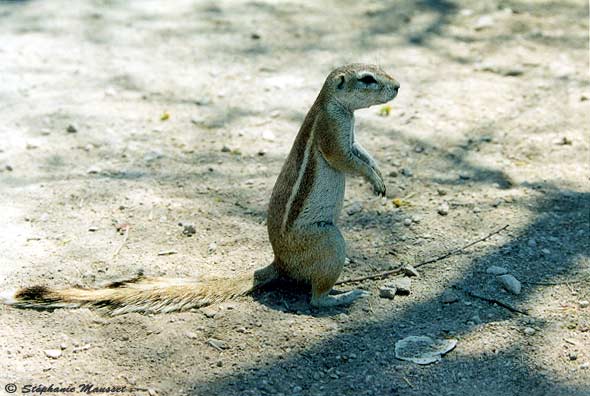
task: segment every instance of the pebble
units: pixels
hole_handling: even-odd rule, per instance
[[[400,279],[398,279],[390,283],[385,285],[385,287],[387,287],[396,289],[396,294],[405,295],[406,295],[410,294],[411,290],[411,279],[406,277]]]
[[[472,177],[468,174],[464,173],[460,173],[459,176],[460,179],[463,180],[467,180],[471,178]]]
[[[71,124],[67,126],[66,131],[69,133],[77,133],[78,131],[78,129],[76,125],[75,124]]]
[[[176,254],[179,253],[175,250],[171,249],[172,250],[166,250],[160,251],[156,254],[159,256],[164,256]]]
[[[486,273],[499,276],[500,275],[504,275],[508,273],[508,271],[506,268],[498,266],[491,266],[486,269]]]
[[[48,349],[50,350],[45,350],[44,352],[47,357],[54,359],[56,359],[60,357],[62,353],[61,350],[55,349]]]
[[[231,149],[229,147],[224,145],[221,150],[221,152],[231,152]]]
[[[574,361],[578,359],[578,357],[577,353],[573,352],[569,352],[568,354],[568,358],[572,361]]]
[[[507,274],[498,277],[499,280],[503,287],[508,291],[513,294],[518,295],[521,293],[521,282],[517,280],[514,276]]]
[[[405,275],[411,277],[419,277],[420,275],[418,271],[413,266],[409,265],[406,265],[402,267],[402,270]]]
[[[189,339],[197,339],[198,337],[198,335],[192,332],[187,332],[186,335]]]
[[[97,174],[101,172],[101,169],[99,167],[95,166],[91,166],[87,171],[88,174]]]
[[[393,177],[397,177],[399,175],[397,171],[395,170],[391,170],[393,171],[389,172],[388,176]]]
[[[549,249],[545,248],[541,249],[541,252],[545,255],[550,255],[551,251]]]
[[[379,288],[379,296],[382,298],[390,299],[394,299],[396,293],[396,289],[397,288],[384,286]]]
[[[528,242],[527,241],[529,247],[534,248],[537,246],[537,243],[535,239],[529,239]]]
[[[590,302],[587,300],[581,300],[583,301],[579,301],[579,307],[582,308],[587,308],[590,304]]]
[[[228,349],[229,348],[225,342],[224,341],[213,338],[211,338],[207,340],[207,343],[214,348],[218,350]]]
[[[95,226],[90,226],[88,229],[89,232],[94,232],[98,231],[99,228]]]
[[[146,153],[143,158],[145,162],[149,163],[160,159],[164,156],[162,152],[163,151],[158,150],[157,148]]]
[[[360,212],[362,209],[362,204],[359,202],[353,202],[346,210],[347,214],[349,215],[353,215]]]
[[[301,386],[297,386],[293,387],[293,393],[299,393],[303,391],[301,390],[303,390]]]
[[[189,223],[183,223],[182,225],[183,227],[182,234],[190,237],[196,233],[196,229],[195,229],[194,225],[193,225]]]
[[[475,23],[473,28],[477,31],[485,29],[493,26],[495,22],[493,17],[489,15],[484,15],[480,17],[479,17]]]
[[[407,177],[412,177],[413,175],[412,171],[410,169],[406,168],[402,168],[400,172],[403,175]]]
[[[148,390],[147,391],[149,396],[157,396],[157,394],[158,394],[156,390],[152,388],[148,388]]]
[[[412,222],[417,223],[417,224],[421,222],[422,218],[420,216],[416,215],[411,217],[412,221]]]
[[[410,226],[412,224],[412,220],[409,218],[404,219],[404,223],[403,221],[404,226]]]
[[[208,252],[211,253],[215,252],[217,249],[217,244],[215,242],[211,242],[208,246]]]
[[[199,308],[199,311],[203,313],[207,318],[213,318],[218,314],[218,310],[212,307],[201,307],[203,308]]]
[[[437,211],[439,215],[445,216],[447,215],[449,211],[449,207],[448,204],[444,203],[438,207]]]
[[[447,195],[447,191],[443,189],[439,188],[437,190],[438,195],[443,196]]]
[[[534,328],[530,327],[526,327],[525,329],[524,327],[523,333],[528,336],[531,336],[535,334],[536,330]]]
[[[579,368],[582,369],[589,369],[590,367],[590,362],[584,362],[586,363],[582,363]]]
[[[442,293],[441,298],[441,302],[445,304],[450,304],[458,301],[459,299],[458,295],[452,291],[450,290],[446,290]]]

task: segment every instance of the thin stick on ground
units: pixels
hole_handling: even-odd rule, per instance
[[[497,299],[484,296],[464,288],[457,286],[452,287],[460,290],[470,296],[490,303],[494,303],[512,312],[519,313],[523,315],[528,315],[528,312],[515,307],[509,304]]]
[[[503,231],[509,227],[509,225],[505,225],[493,231],[483,237],[478,239],[458,248],[453,249],[442,255],[413,265],[416,268],[443,260],[451,256],[462,252],[468,248],[482,242]],[[347,279],[336,282],[336,285],[359,282],[366,280],[382,279],[389,276],[399,274],[403,272],[403,265],[395,269],[371,275],[355,278]]]
[[[124,235],[123,240],[113,254],[112,258],[115,258],[119,253],[127,241],[128,240],[129,232],[130,227],[128,225],[126,226],[125,227],[125,231]]]

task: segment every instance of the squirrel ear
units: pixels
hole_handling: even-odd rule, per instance
[[[337,79],[339,79],[339,82],[337,86],[338,89],[343,89],[345,81],[345,77],[344,74],[341,74],[337,76]]]

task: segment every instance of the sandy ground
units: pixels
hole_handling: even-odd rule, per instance
[[[340,288],[363,287],[372,296],[344,310],[315,311],[308,307],[309,292],[282,285],[239,300],[191,312],[153,316],[136,314],[108,317],[86,309],[43,312],[0,306],[0,394],[15,383],[19,394],[28,385],[68,385],[126,386],[126,394],[193,395],[590,395],[590,307],[590,244],[588,3],[584,1],[297,1],[4,1],[0,3],[0,289],[36,284],[91,286],[130,275],[142,267],[148,275],[229,275],[261,267],[273,259],[265,228],[266,208],[272,187],[298,128],[330,69],[348,62],[379,63],[400,81],[402,87],[389,116],[380,116],[378,107],[357,112],[357,137],[381,163],[388,190],[388,199],[373,197],[365,181],[350,177],[341,224],[351,260],[342,277],[362,276],[432,258],[509,223],[508,230],[458,255],[421,268],[421,277],[413,279],[411,295],[380,299],[378,289],[391,280],[369,281]],[[411,334],[458,339],[457,347],[436,364],[421,366],[394,358],[394,343]],[[486,270],[491,265],[502,266],[523,283],[521,295],[508,294]],[[469,295],[468,291],[529,311],[525,316]],[[179,223],[193,223],[196,233],[188,238]],[[58,358],[47,357],[46,350],[61,350]],[[127,238],[115,228],[128,223]],[[446,217],[437,212],[444,203],[449,207]],[[396,197],[409,204],[396,208]],[[177,254],[158,256],[168,249]]]

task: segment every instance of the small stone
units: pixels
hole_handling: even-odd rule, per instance
[[[211,253],[215,252],[217,249],[217,244],[215,242],[211,242],[208,246],[208,252]]]
[[[251,39],[255,40],[259,40],[261,38],[260,34],[256,33],[252,33],[250,37],[251,37]]]
[[[443,189],[439,188],[437,190],[438,195],[443,196],[447,195],[447,191]]]
[[[574,361],[578,359],[578,357],[577,353],[573,352],[569,352],[568,354],[568,358],[572,361]]]
[[[214,317],[218,314],[218,310],[214,308],[209,306],[210,307],[205,307],[199,308],[199,311],[205,315],[205,317],[210,318],[216,318]]]
[[[276,139],[275,135],[272,131],[266,130],[265,129],[262,133],[262,138],[265,140],[269,141],[273,141]]]
[[[94,232],[98,231],[99,228],[95,226],[90,226],[88,229],[89,232]]]
[[[63,350],[67,349],[67,345],[65,343],[61,343],[60,345],[60,349]]]
[[[468,174],[464,173],[460,173],[459,176],[460,179],[463,180],[467,180],[471,178],[472,177]]]
[[[420,146],[416,146],[418,147],[415,147],[414,151],[417,153],[421,153],[425,151],[424,147]]]
[[[99,167],[95,166],[91,166],[87,171],[88,174],[97,174],[101,172],[101,169]]]
[[[579,367],[581,369],[586,370],[584,369],[589,369],[590,367],[590,362],[584,362],[586,363],[582,363]]]
[[[299,393],[303,391],[301,390],[303,390],[301,386],[297,386],[293,387],[293,393]]]
[[[396,294],[403,295],[409,295],[411,291],[411,279],[407,277],[405,277],[396,280],[390,283],[385,285],[386,287],[395,288],[396,290]]]
[[[477,31],[479,31],[493,26],[495,22],[493,17],[489,15],[484,15],[480,17],[479,17],[475,23],[473,28]]]
[[[405,275],[411,277],[420,277],[420,275],[418,271],[413,266],[409,265],[406,265],[402,267],[402,270]]]
[[[578,302],[580,308],[587,308],[590,304],[590,302],[587,300],[581,300],[580,302],[579,300],[579,304]]]
[[[440,205],[437,210],[438,214],[442,216],[446,216],[448,214],[449,210],[449,205],[446,203],[444,203]]]
[[[395,170],[391,170],[393,171],[389,172],[388,176],[393,177],[398,177],[399,173]]]
[[[47,357],[54,359],[58,359],[62,354],[61,350],[55,349],[48,349],[50,350],[45,350],[44,352]]]
[[[222,350],[227,349],[229,348],[225,342],[221,340],[213,338],[211,338],[207,340],[207,343],[214,348],[221,351]]]
[[[529,239],[528,242],[527,241],[529,247],[534,248],[537,246],[537,243],[535,239]]]
[[[190,339],[197,339],[198,337],[198,335],[192,332],[188,332],[184,335]]]
[[[404,223],[403,221],[404,226],[410,226],[412,224],[412,220],[409,218],[404,219]]]
[[[541,248],[541,253],[544,255],[550,255],[551,251],[549,249],[545,248],[543,248],[542,250]]]
[[[402,168],[400,172],[403,175],[407,177],[412,177],[413,175],[412,171],[410,169],[406,168]]]
[[[173,255],[179,253],[176,250],[172,249],[168,250],[159,251],[157,255],[160,256],[164,256]]]
[[[190,237],[196,233],[196,229],[195,229],[194,225],[185,223],[181,226],[183,226],[182,234]]]
[[[459,296],[458,298],[457,294],[450,290],[446,290],[442,293],[441,298],[441,302],[445,304],[450,304],[459,301]]]
[[[76,125],[75,124],[71,124],[67,126],[66,131],[69,133],[77,133],[78,131],[78,129]]]
[[[362,204],[359,202],[353,202],[346,210],[346,211],[349,216],[360,212],[361,210],[362,212]]]
[[[394,299],[396,293],[396,289],[392,287],[388,287],[384,286],[380,288],[379,289],[379,296],[382,298],[390,299]]]
[[[148,388],[148,390],[147,391],[149,396],[157,396],[158,394],[156,390],[152,388]]]
[[[416,223],[420,223],[422,219],[420,216],[416,215],[411,217],[412,221],[412,222]]]
[[[231,149],[229,147],[224,145],[221,150],[221,152],[231,152]]]
[[[507,274],[498,277],[499,280],[503,287],[508,291],[513,294],[518,295],[521,293],[521,282],[517,280],[514,276]]]
[[[486,269],[486,273],[499,276],[500,275],[504,275],[508,273],[508,271],[506,268],[498,266],[491,266]]]
[[[531,336],[535,334],[536,330],[534,328],[530,327],[526,327],[525,329],[524,327],[523,333],[528,336]]]

